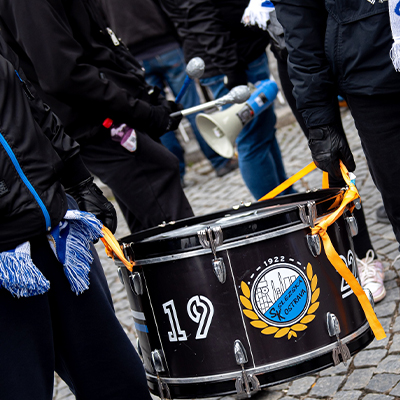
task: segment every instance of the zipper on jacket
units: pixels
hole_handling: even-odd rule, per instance
[[[22,79],[16,69],[15,71],[17,76],[21,83],[22,83],[22,87],[24,92],[28,99],[32,101],[33,100],[35,99],[34,95],[31,92],[26,82]]]
[[[11,160],[17,172],[28,189],[34,197],[36,201],[39,205],[41,209],[45,219],[46,225],[46,230],[49,231],[51,230],[51,223],[50,216],[46,207],[36,191],[24,173],[16,157],[8,143],[2,134],[0,132],[0,142],[3,146]]]

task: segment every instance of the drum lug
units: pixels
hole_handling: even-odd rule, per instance
[[[358,233],[358,227],[356,219],[353,215],[352,215],[345,217],[346,222],[348,226],[352,237],[356,236]]]
[[[306,206],[302,204],[298,205],[300,218],[302,222],[306,224],[312,228],[315,226],[315,222],[317,218],[317,212],[316,205],[315,201],[309,201],[308,203],[307,201],[307,206],[308,214],[306,211]]]
[[[131,245],[134,243],[126,244],[127,243],[123,243],[123,250],[122,248],[125,258],[127,259],[131,262],[135,261],[134,253]]]
[[[320,255],[321,251],[321,243],[320,236],[317,234],[307,234],[307,243],[310,251],[313,256],[316,257]]]
[[[203,248],[210,248],[214,256],[212,263],[213,269],[216,276],[220,283],[225,283],[226,279],[226,268],[223,260],[221,257],[217,257],[216,252],[216,246],[223,244],[223,235],[222,228],[219,226],[213,228],[209,227],[205,229],[197,232],[200,243]]]
[[[364,291],[367,297],[370,302],[373,309],[375,308],[375,302],[373,298],[372,292],[367,288],[363,288]]]
[[[118,276],[120,281],[123,286],[124,284],[124,278],[122,273],[122,269],[123,268],[119,267],[117,269]]]
[[[236,379],[235,386],[237,393],[238,397],[241,398],[247,397],[249,398],[256,392],[260,390],[260,384],[258,379],[255,375],[246,373],[244,366],[248,361],[246,350],[240,340],[236,340],[234,344],[234,351],[235,357],[237,364],[241,366],[242,370],[241,375]]]
[[[335,366],[340,363],[339,354],[341,354],[343,362],[346,366],[347,361],[351,358],[350,352],[347,345],[340,340],[339,335],[341,332],[339,321],[334,313],[327,312],[327,327],[328,333],[330,337],[336,336],[337,342],[336,347],[333,349],[332,354],[333,361]]]
[[[130,276],[130,285],[133,292],[138,296],[143,294],[143,286],[142,279],[139,272],[133,272]]]
[[[151,355],[153,367],[157,375],[158,386],[159,390],[159,396],[161,400],[167,399],[171,399],[170,391],[168,385],[163,381],[159,375],[160,372],[164,372],[165,370],[163,359],[163,354],[162,350],[157,349],[153,351],[152,350]]]

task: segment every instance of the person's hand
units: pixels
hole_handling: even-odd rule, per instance
[[[171,118],[171,114],[183,110],[183,105],[179,103],[176,103],[172,101],[168,101],[168,105],[170,109],[170,113],[169,122],[167,128],[166,127],[166,132],[171,131],[173,131],[177,129],[182,119],[182,114],[179,114]]]
[[[181,113],[174,117],[169,116],[175,112],[183,110],[183,105],[170,101],[163,101],[162,104],[156,106],[152,106],[149,127],[146,131],[150,137],[156,140],[161,136],[170,131],[176,130],[178,127],[182,119]]]
[[[94,177],[91,177],[70,188],[64,190],[75,199],[81,211],[85,211],[94,214],[96,218],[100,220],[112,233],[115,233],[117,226],[117,218],[116,211],[114,207],[103,194],[99,187],[93,182]]]
[[[312,157],[317,167],[326,172],[331,176],[338,179],[342,178],[339,162],[340,159],[350,172],[355,170],[355,162],[347,141],[345,134],[343,130],[332,125],[326,125],[309,129],[309,137],[308,144],[312,154]]]

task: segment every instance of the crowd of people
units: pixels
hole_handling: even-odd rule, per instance
[[[387,2],[356,1],[274,0],[278,26],[283,30],[277,35],[257,26],[245,26],[241,20],[249,0],[145,0],[137,1],[77,0],[0,0],[0,67],[2,74],[0,148],[0,302],[3,312],[0,337],[5,345],[0,370],[1,399],[51,399],[55,370],[79,399],[131,399],[151,399],[140,359],[117,319],[102,268],[92,243],[100,238],[102,225],[115,232],[117,225],[116,211],[94,182],[94,175],[111,189],[132,234],[168,222],[194,216],[182,187],[185,165],[183,150],[175,135],[182,118],[178,111],[201,103],[195,85],[191,85],[180,104],[166,98],[166,86],[175,97],[184,82],[186,65],[194,56],[203,58],[206,70],[198,82],[218,99],[236,86],[259,82],[270,77],[266,47],[270,47],[276,58],[283,93],[308,140],[311,158],[321,170],[328,172],[331,186],[344,186],[338,166],[341,159],[351,172],[356,168],[340,118],[338,96],[344,97],[355,120],[373,180],[382,195],[386,214],[400,243],[400,213],[397,209],[398,185],[397,140],[400,77],[389,55],[400,14],[394,0]],[[197,128],[194,114],[188,119],[199,145],[219,177],[239,167],[244,182],[256,201],[288,178],[275,134],[276,116],[273,105],[247,123],[236,139],[237,158],[224,159],[207,145]],[[360,233],[354,239],[362,285],[370,289],[376,302],[385,298],[383,266],[373,249],[362,209],[355,211]],[[72,263],[66,255],[73,241],[83,244]],[[289,187],[284,194],[296,193]],[[393,44],[393,60],[397,55]]]

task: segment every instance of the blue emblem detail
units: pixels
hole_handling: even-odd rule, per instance
[[[296,319],[303,311],[307,303],[307,287],[303,278],[299,276],[289,288],[284,293],[267,311],[264,315],[269,319],[276,322],[283,322],[290,323]]]
[[[134,323],[136,330],[147,333],[149,332],[147,326],[142,324],[136,323],[138,322],[134,322]]]
[[[395,7],[394,12],[398,15],[400,16],[400,0]]]

